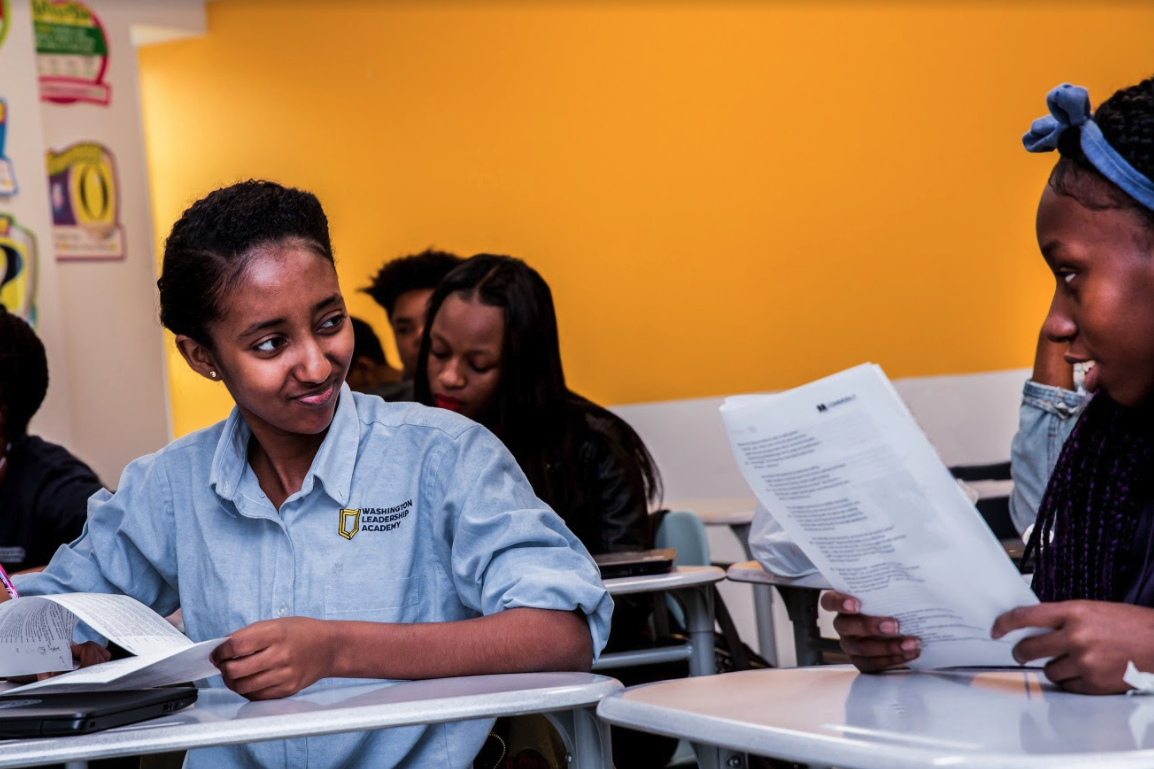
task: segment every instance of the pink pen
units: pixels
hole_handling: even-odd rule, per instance
[[[0,564],[0,582],[2,582],[5,589],[12,598],[15,599],[21,597],[4,568]]]

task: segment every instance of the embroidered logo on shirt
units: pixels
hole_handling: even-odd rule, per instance
[[[352,539],[360,529],[361,509],[341,509],[339,512],[339,525],[338,532],[340,536],[348,540]]]

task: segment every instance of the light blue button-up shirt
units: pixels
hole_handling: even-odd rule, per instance
[[[330,428],[299,491],[288,498],[278,512],[264,494],[246,458],[251,431],[236,409],[226,421],[184,437],[126,467],[116,494],[101,491],[90,500],[87,524],[80,538],[58,551],[44,572],[19,578],[19,589],[28,595],[83,591],[132,595],[164,616],[181,607],[187,634],[194,642],[220,637],[258,621],[289,616],[396,623],[462,620],[518,607],[582,611],[587,615],[595,658],[608,637],[612,602],[587,551],[553,511],[538,498],[505,446],[484,428],[452,412],[352,393],[345,385]],[[489,720],[196,750],[190,753],[187,766],[384,767],[467,767],[492,726]],[[323,679],[305,691],[365,682],[358,679]],[[201,685],[223,687],[218,676]]]

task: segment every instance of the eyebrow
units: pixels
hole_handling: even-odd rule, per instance
[[[1056,240],[1051,240],[1042,245],[1040,249],[1044,259],[1050,264],[1053,264],[1055,258],[1054,253],[1061,245],[1060,241]]]
[[[249,337],[270,328],[283,324],[288,321],[284,318],[273,318],[268,320],[258,321],[251,324],[238,335],[240,338]],[[318,312],[329,306],[340,302],[341,298],[341,294],[338,292],[316,303],[313,307],[313,312]]]

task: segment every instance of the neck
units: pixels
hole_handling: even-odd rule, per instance
[[[303,436],[299,435],[261,435],[261,431],[254,429],[248,448],[248,461],[254,472],[263,491],[278,510],[287,498],[300,490],[327,431],[314,435]]]

